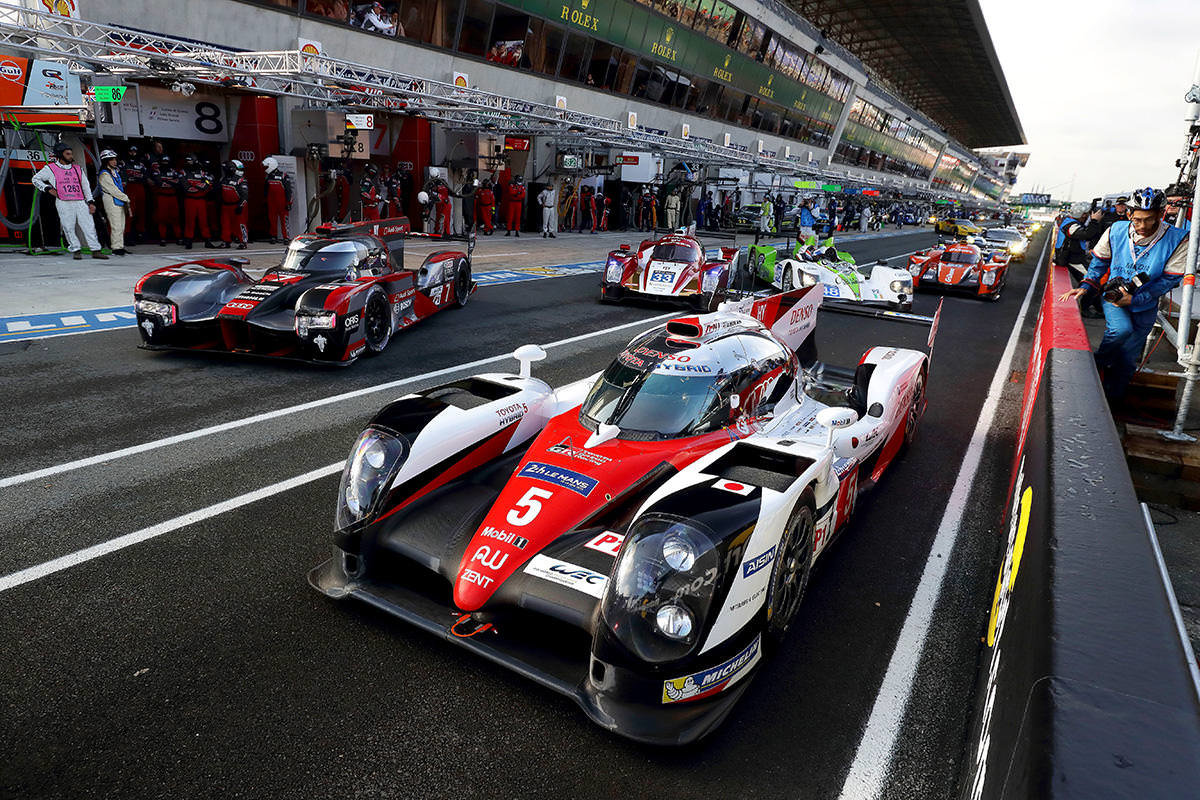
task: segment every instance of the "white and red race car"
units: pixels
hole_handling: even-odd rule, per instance
[[[531,375],[530,362],[546,355],[534,345],[517,350],[521,374],[483,374],[398,399],[378,412],[354,444],[339,487],[333,557],[310,572],[310,584],[333,598],[357,598],[572,697],[597,724],[635,740],[666,744],[692,742],[717,727],[746,689],[764,653],[783,636],[801,603],[813,564],[851,517],[859,494],[877,481],[913,439],[924,411],[928,356],[919,350],[871,347],[855,368],[839,370],[816,361],[815,330],[821,287],[724,304],[716,313],[679,317],[634,337],[603,372],[554,389]]]
[[[737,275],[741,250],[736,247],[721,247],[717,259],[708,260],[706,250],[696,238],[692,226],[667,235],[657,240],[644,240],[635,252],[625,245],[609,253],[602,281],[600,297],[601,302],[614,302],[629,298],[684,303],[701,310],[714,311],[726,297]]]

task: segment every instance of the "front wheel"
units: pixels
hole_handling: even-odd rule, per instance
[[[793,271],[793,267],[787,264],[783,265],[782,275],[780,277],[780,285],[781,291],[786,293],[792,289],[793,285],[793,280],[792,275]]]
[[[392,326],[391,307],[383,290],[377,287],[372,289],[364,305],[363,320],[364,337],[368,353],[373,354],[380,354],[389,343],[392,332]]]
[[[455,299],[456,306],[460,308],[464,307],[469,301],[471,294],[471,287],[472,279],[470,262],[464,259],[460,261],[457,270],[454,283]]]
[[[779,544],[771,580],[767,611],[766,637],[773,646],[779,646],[801,603],[809,580],[814,544],[814,497],[811,489],[806,489],[793,511]]]

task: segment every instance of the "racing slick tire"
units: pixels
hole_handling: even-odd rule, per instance
[[[614,291],[609,286],[602,284],[599,300],[601,304],[614,304],[620,301],[621,294],[619,289]]]
[[[718,310],[719,305],[726,299],[726,292],[723,290],[717,290],[707,295],[702,294],[697,296],[698,298],[697,309],[703,313],[712,313]]]
[[[904,436],[901,451],[907,451],[914,440],[925,410],[925,396],[927,372],[926,367],[922,367],[918,375],[912,398],[906,413],[904,425]]]
[[[391,306],[384,291],[378,287],[374,287],[370,291],[363,307],[363,319],[362,323],[367,354],[375,355],[383,352],[389,343],[392,332],[392,311]]]
[[[772,573],[768,598],[765,637],[770,647],[779,647],[801,603],[809,581],[814,543],[815,517],[815,500],[812,489],[808,488],[802,494],[788,521],[784,534],[778,546],[778,553]]]
[[[793,288],[793,281],[792,277],[793,269],[790,265],[783,265],[783,269],[780,278],[780,291],[785,293],[789,291]]]
[[[471,295],[471,266],[469,261],[462,259],[458,263],[454,282],[455,300],[455,306],[460,309],[467,304]]]

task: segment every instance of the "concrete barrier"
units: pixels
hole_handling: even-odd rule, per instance
[[[986,629],[976,714],[968,745],[963,798],[1179,798],[1200,796],[1200,695],[1144,518],[1135,494],[1076,306],[1056,299],[1071,286],[1065,269],[1049,270],[1028,366],[1006,524],[1007,541]]]

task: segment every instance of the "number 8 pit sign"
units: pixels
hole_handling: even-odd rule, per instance
[[[170,138],[196,141],[227,142],[231,139],[226,98],[196,93],[187,97],[169,91],[145,87],[140,92],[140,107],[138,111],[143,135],[150,137]]]

